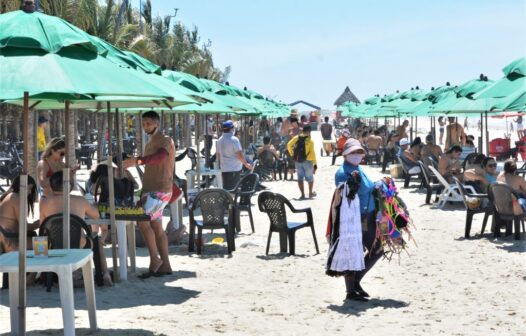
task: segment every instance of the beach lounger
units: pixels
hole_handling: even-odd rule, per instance
[[[464,202],[459,190],[458,186],[455,184],[449,184],[445,178],[432,166],[432,165],[428,166],[430,170],[436,177],[440,183],[444,188],[440,196],[439,197],[439,201],[437,205],[438,208],[442,208],[448,202]],[[476,194],[476,192],[472,186],[464,186],[467,191],[468,189],[471,193]]]
[[[443,187],[440,183],[438,183],[436,178],[432,172],[428,169],[422,161],[418,161],[421,168],[424,181],[424,185],[426,188],[426,197],[425,204],[430,204],[430,200],[433,192],[436,192],[436,197],[435,202],[438,202],[440,192],[442,191]]]

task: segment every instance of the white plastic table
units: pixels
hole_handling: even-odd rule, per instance
[[[219,169],[204,169],[200,171],[200,175],[203,176],[215,176],[214,182],[213,182],[216,187],[222,189],[223,187],[221,170]],[[198,173],[194,170],[188,170],[185,174],[187,178],[188,184],[187,188],[189,189],[193,189],[195,185],[195,177]]]
[[[53,272],[58,275],[64,330],[64,335],[75,335],[74,298],[72,272],[81,267],[82,269],[85,291],[87,299],[90,329],[97,330],[95,293],[92,266],[92,251],[88,249],[76,249],[62,250],[58,249],[56,250],[49,250],[49,257],[45,258],[35,258],[33,251],[27,251],[26,272]],[[11,325],[11,332],[15,334],[18,327],[18,295],[19,291],[18,286],[18,268],[19,252],[12,252],[0,255],[0,272],[9,272],[9,294]]]
[[[117,238],[117,247],[119,263],[119,274],[120,280],[127,280],[127,268],[128,246],[128,238],[130,245],[130,257],[131,271],[135,273],[136,267],[136,259],[135,236],[135,229],[133,221],[128,221],[116,220]],[[102,225],[110,225],[110,219],[88,219],[84,221],[89,225],[95,224]],[[129,236],[127,233],[128,230]]]

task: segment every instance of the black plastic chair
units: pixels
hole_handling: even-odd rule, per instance
[[[436,193],[435,203],[437,202],[440,194],[443,190],[443,186],[437,181],[434,175],[425,165],[422,161],[418,161],[422,173],[425,189],[426,187],[426,197],[425,204],[430,204],[431,197],[434,191]]]
[[[266,249],[266,255],[268,255],[272,233],[274,232],[278,232],[280,236],[280,252],[287,252],[287,237],[289,242],[289,255],[295,255],[295,232],[300,229],[306,227],[310,227],[313,237],[317,254],[319,254],[319,250],[314,227],[312,212],[310,208],[300,209],[296,209],[283,195],[267,191],[263,191],[258,197],[259,211],[267,213],[270,220],[270,226],[268,239]],[[287,221],[287,218],[285,205],[294,213],[305,213],[307,216],[307,222],[295,222]]]
[[[493,205],[494,209],[493,221],[494,223],[494,237],[499,237],[500,235],[501,226],[506,226],[506,235],[511,235],[512,231],[512,224],[514,224],[514,238],[519,241],[520,237],[520,227],[522,222],[522,229],[526,232],[524,225],[525,214],[515,215],[513,209],[513,202],[517,201],[510,186],[501,182],[499,182],[490,184],[488,191],[488,196]]]
[[[77,151],[76,149],[76,157],[79,164],[83,164],[86,165],[87,169],[91,169],[95,152],[95,147],[94,147],[90,145],[81,145],[81,148]]]
[[[421,171],[417,173],[409,173],[409,170],[414,167],[409,167],[409,166],[403,158],[399,156],[398,160],[401,165],[404,172],[404,188],[408,188],[412,177],[416,177],[420,179],[422,178],[422,174]],[[423,184],[421,179],[420,188]],[[418,167],[418,165],[415,166]]]
[[[234,203],[235,207],[236,231],[239,232],[240,230],[240,218],[239,216],[241,211],[245,211],[248,212],[251,228],[253,234],[255,231],[253,217],[251,209],[252,206],[251,199],[256,192],[259,182],[259,176],[255,173],[251,173],[242,178],[238,184],[235,189]]]
[[[481,236],[483,235],[486,227],[489,216],[493,214],[493,208],[491,204],[483,204],[484,199],[488,199],[488,194],[475,194],[467,192],[463,185],[457,177],[453,177],[453,181],[455,182],[458,187],[460,193],[465,205],[466,209],[465,237],[466,239],[470,238],[470,232],[472,224],[474,214],[484,213],[484,217],[481,232]],[[467,197],[472,197],[476,198],[481,199],[481,206],[475,209],[471,209],[468,204],[468,200]]]
[[[84,248],[88,249],[92,249],[95,268],[95,281],[99,287],[104,284],[103,279],[102,269],[100,261],[100,254],[98,236],[93,236],[90,226],[81,218],[71,213],[70,218],[70,248],[75,249],[79,249],[81,235],[83,232],[87,242]],[[42,224],[40,230],[40,236],[47,236],[48,238],[49,249],[63,249],[63,221],[64,215],[61,213],[47,217]],[[53,277],[48,272],[46,279],[46,291],[51,291]]]
[[[271,175],[274,180],[276,179],[276,174],[279,173],[279,177],[281,180],[281,171],[277,172],[278,160],[272,152],[268,150],[263,150],[258,156],[257,158],[259,162],[258,172],[263,179],[266,179],[263,177]]]
[[[201,254],[202,250],[202,229],[208,229],[212,230],[217,229],[224,229],[226,234],[226,238],[228,250],[228,254],[235,250],[233,215],[233,206],[234,202],[230,194],[226,191],[222,189],[208,189],[198,193],[192,204],[189,208],[190,224],[189,243],[188,252],[194,252],[195,232],[196,226],[198,231],[197,238],[197,254]],[[197,209],[201,211],[201,217],[196,216]]]

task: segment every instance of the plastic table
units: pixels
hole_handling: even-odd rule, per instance
[[[223,187],[221,170],[217,169],[204,169],[200,171],[200,175],[203,176],[215,176],[215,178],[213,182],[217,188],[218,188],[222,189]],[[196,183],[195,180],[197,173],[195,170],[188,170],[185,175],[186,175],[188,184],[187,188],[189,189],[193,189],[194,188]]]
[[[90,329],[97,330],[95,293],[92,266],[92,251],[87,249],[74,249],[64,250],[58,249],[56,250],[49,250],[49,257],[45,258],[35,258],[33,251],[27,251],[26,272],[52,272],[57,274],[59,279],[60,299],[61,299],[64,335],[75,335],[74,299],[73,282],[72,272],[81,267],[82,269],[85,291],[87,299]],[[0,255],[0,272],[9,272],[9,297],[10,307],[11,329],[12,333],[16,333],[18,326],[18,275],[19,271],[18,266],[19,252],[12,252]]]

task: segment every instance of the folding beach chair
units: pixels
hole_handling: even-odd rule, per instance
[[[447,202],[464,202],[464,200],[457,185],[455,184],[449,184],[445,178],[430,164],[429,169],[433,173],[440,183],[444,188],[440,196],[439,195],[439,199],[437,207],[442,209]],[[469,191],[471,193],[476,194],[475,190],[472,186],[464,185],[465,190]]]

